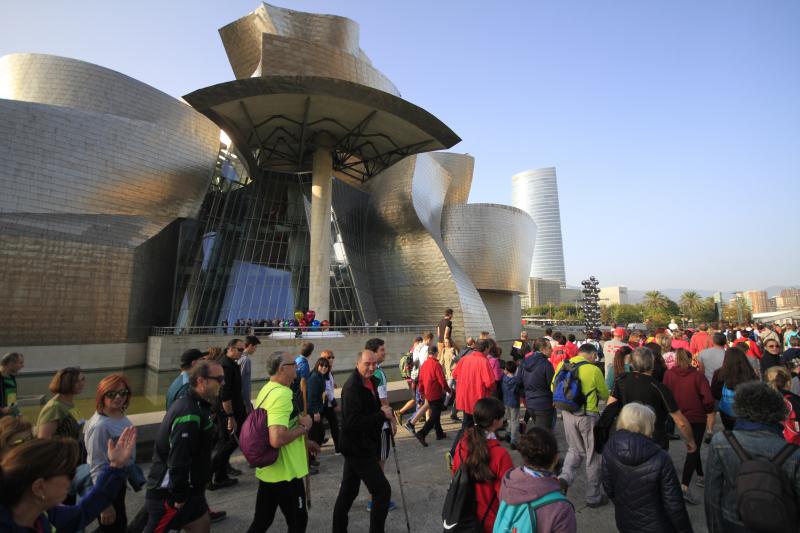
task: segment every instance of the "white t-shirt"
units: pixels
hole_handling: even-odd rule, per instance
[[[413,355],[413,359],[415,363],[419,362],[418,367],[420,368],[424,363],[427,359],[429,346],[424,343],[420,343],[414,350]]]

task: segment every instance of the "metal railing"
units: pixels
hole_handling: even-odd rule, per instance
[[[279,333],[284,337],[287,333],[299,338],[306,336],[321,337],[340,337],[344,335],[367,335],[391,333],[413,333],[420,334],[426,331],[435,332],[436,325],[398,325],[362,326],[290,327],[231,326],[219,326],[164,327],[152,327],[150,336],[210,335],[219,335],[224,336],[237,335],[241,336],[252,335],[264,337]]]

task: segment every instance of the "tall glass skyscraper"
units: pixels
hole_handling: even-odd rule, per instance
[[[530,277],[559,280],[564,287],[566,282],[556,170],[553,166],[539,169],[524,171],[512,177],[512,205],[525,211],[533,218],[537,228]]]

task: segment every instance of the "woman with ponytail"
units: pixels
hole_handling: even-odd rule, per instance
[[[115,445],[110,439],[107,444],[109,464],[102,469],[93,489],[75,506],[61,505],[68,493],[71,481],[80,460],[80,448],[75,440],[58,438],[30,440],[12,448],[0,459],[0,531],[14,533],[47,532],[73,532],[83,529],[99,516],[101,512],[111,504],[126,480],[126,469],[136,444],[136,429],[128,426],[123,432]]]
[[[491,396],[476,401],[473,414],[474,424],[465,431],[456,448],[452,466],[454,474],[463,465],[475,483],[476,505],[476,517],[482,522],[484,533],[492,533],[499,504],[499,493],[503,475],[514,466],[507,450],[501,446],[495,435],[495,431],[502,427],[505,414],[505,409],[502,402]]]

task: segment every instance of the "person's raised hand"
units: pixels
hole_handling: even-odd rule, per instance
[[[128,426],[122,432],[116,443],[111,439],[108,440],[107,449],[107,454],[110,466],[116,468],[123,468],[127,467],[135,449],[137,430],[135,426]]]

